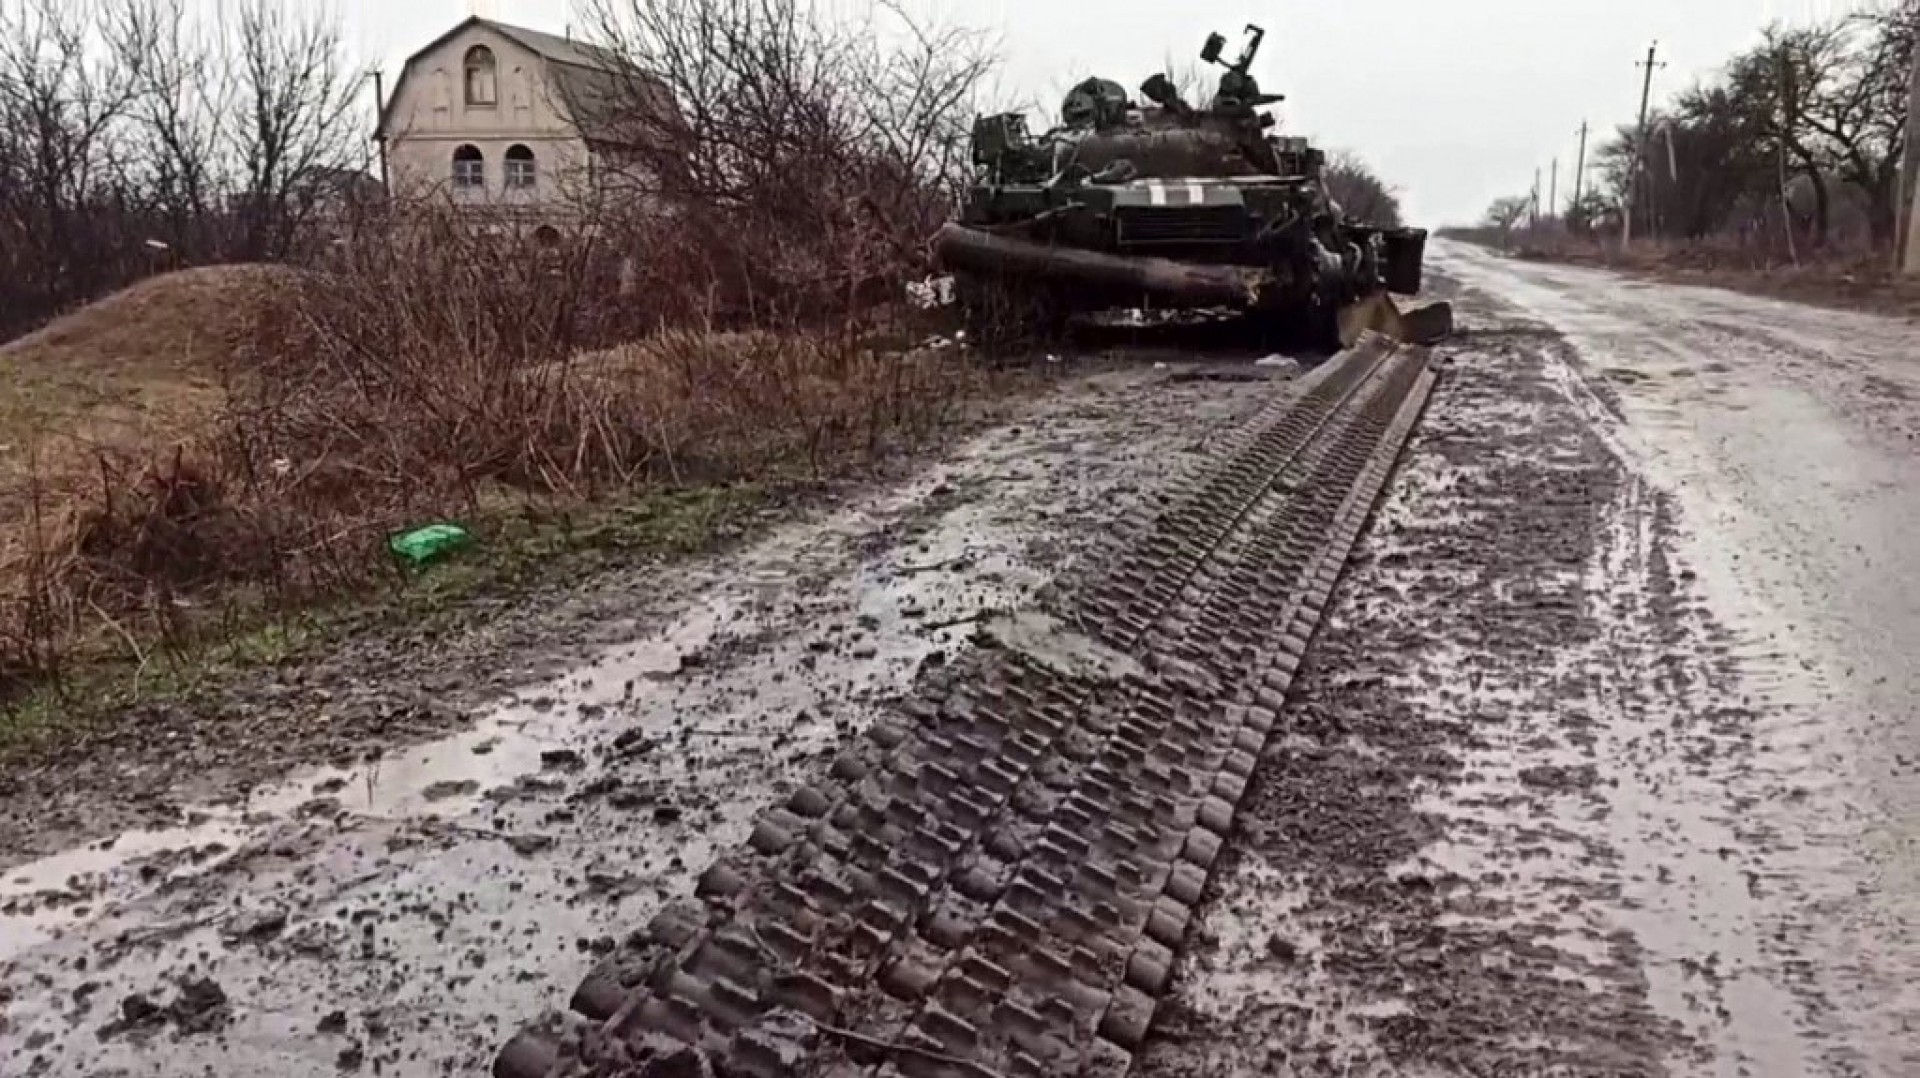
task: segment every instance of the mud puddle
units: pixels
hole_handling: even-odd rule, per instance
[[[790,525],[736,556],[700,562],[654,584],[678,606],[630,643],[593,650],[567,673],[511,693],[453,736],[388,752],[370,744],[357,761],[306,771],[227,803],[197,805],[161,825],[0,871],[0,1071],[33,1074],[479,1072],[518,1023],[564,999],[599,954],[691,884],[719,850],[744,842],[753,814],[804,781],[925,668],[948,660],[982,630],[1073,664],[1112,659],[1011,611],[1075,561],[1122,500],[1153,490],[1272,397],[1271,383],[1172,382],[1168,372],[1119,372],[1073,384],[904,483],[821,520]]]

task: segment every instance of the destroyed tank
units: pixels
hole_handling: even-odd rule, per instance
[[[1421,290],[1426,231],[1351,220],[1329,195],[1324,179],[1325,155],[1302,138],[1275,136],[1269,107],[1284,97],[1263,92],[1250,71],[1265,31],[1249,25],[1243,52],[1231,64],[1221,59],[1226,39],[1210,34],[1200,56],[1225,68],[1212,99],[1203,109],[1184,100],[1164,73],[1146,79],[1136,103],[1118,83],[1093,77],[1072,88],[1062,106],[1061,125],[1035,138],[1019,112],[977,118],[970,148],[977,171],[960,213],[934,237],[934,254],[954,279],[956,298],[976,336],[1057,332],[1074,313],[1116,309],[1179,310],[1227,308],[1253,312],[1264,324],[1318,347],[1339,347],[1369,327],[1401,336],[1432,338],[1450,328],[1450,312],[1434,310],[1412,327],[1393,306],[1389,293],[1414,295]]]

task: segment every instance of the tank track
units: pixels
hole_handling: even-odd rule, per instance
[[[718,860],[700,877],[695,900],[668,906],[580,985],[567,1016],[553,1015],[524,1029],[495,1058],[496,1078],[674,1075],[972,1078],[1125,1074],[1144,1039],[1257,758],[1275,731],[1284,697],[1341,571],[1429,397],[1435,377],[1424,352],[1371,338],[1268,407],[1180,490],[1143,511],[1111,551],[1071,588],[1059,611],[1062,623],[1122,657],[1107,674],[1059,671],[1017,650],[982,648],[841,753],[826,778],[761,816],[746,847]]]

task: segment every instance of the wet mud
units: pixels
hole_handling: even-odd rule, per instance
[[[627,642],[587,648],[560,632],[547,655],[502,662],[503,678],[533,662],[586,654],[567,670],[464,713],[450,734],[410,745],[357,741],[339,764],[308,769],[233,797],[165,804],[143,814],[150,826],[60,848],[67,821],[54,819],[37,841],[51,850],[0,869],[0,1071],[37,1075],[228,1073],[480,1073],[515,1025],[565,995],[621,935],[691,888],[717,851],[744,842],[753,815],[793,791],[922,674],[956,660],[978,634],[1080,671],[1118,661],[1094,648],[1065,646],[1031,619],[1004,616],[1098,545],[1116,504],[1145,497],[1272,397],[1271,382],[1179,378],[1184,368],[1138,368],[1079,379],[901,483],[783,528],[744,550],[660,574],[582,581],[579,602],[605,620],[580,636],[627,634]],[[191,788],[191,759],[173,762],[182,787]],[[15,848],[35,849],[35,836],[15,834]]]
[[[1290,696],[1284,738],[1262,760],[1221,885],[1211,890],[1179,975],[1178,1008],[1157,1026],[1139,1072],[1149,1076],[1249,1074],[1896,1075],[1920,1072],[1913,974],[1920,965],[1910,887],[1913,801],[1896,785],[1861,782],[1898,761],[1911,728],[1880,708],[1914,709],[1899,667],[1873,662],[1878,640],[1836,665],[1819,626],[1875,617],[1879,601],[1790,585],[1829,558],[1828,535],[1852,540],[1844,519],[1791,540],[1791,521],[1723,473],[1764,464],[1741,451],[1765,438],[1803,456],[1833,442],[1855,446],[1871,468],[1898,472],[1900,460],[1866,450],[1902,421],[1853,398],[1847,386],[1910,376],[1876,351],[1884,324],[1868,318],[1826,347],[1843,369],[1809,384],[1791,364],[1734,375],[1727,354],[1647,317],[1638,297],[1586,279],[1573,292],[1448,248],[1441,263],[1463,283],[1467,335],[1446,347],[1453,365]],[[1662,432],[1737,427],[1683,387],[1714,376],[1827,418],[1716,442],[1718,461]],[[1774,502],[1820,504],[1844,473],[1805,482],[1776,471]],[[1881,630],[1912,648],[1913,621],[1888,617]],[[1773,316],[1820,322],[1843,316],[1755,311],[1756,332]]]
[[[990,1074],[1122,1074],[1153,1020],[1178,946],[1236,813],[1250,771],[1346,559],[1429,397],[1434,377],[1425,354],[1373,340],[1304,377],[1186,481],[1109,525],[1116,541],[1033,608],[983,626],[992,649],[968,656],[839,753],[827,775],[761,816],[750,841],[702,874],[697,902],[679,904],[636,933],[570,997],[568,1014],[543,1015],[504,1049],[497,1073],[525,1078],[664,1073],[695,1062],[727,1075],[837,1074],[890,1062],[920,1078]]]
[[[1461,251],[1462,272],[1524,314],[1565,328],[1567,348],[1582,362],[1642,374],[1638,382],[1611,387],[1622,422],[1599,427],[1656,492],[1674,524],[1674,564],[1708,616],[1728,632],[1729,695],[1761,706],[1730,766],[1694,780],[1724,787],[1723,846],[1765,853],[1740,873],[1708,877],[1725,918],[1703,919],[1699,930],[1756,952],[1739,984],[1742,1000],[1782,984],[1800,1008],[1792,1027],[1805,1037],[1798,1052],[1762,1051],[1752,1073],[1907,1074],[1920,1068],[1920,836],[1920,666],[1911,659],[1920,640],[1920,467],[1915,322],[1813,309],[1703,289],[1623,290],[1607,275],[1515,275],[1505,265]],[[1748,1040],[1777,1045],[1784,1038],[1747,1024]]]

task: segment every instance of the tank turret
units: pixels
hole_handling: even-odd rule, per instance
[[[1120,83],[1096,76],[1075,84],[1062,101],[1059,126],[1034,139],[1018,114],[983,118],[975,127],[974,159],[982,171],[957,221],[944,226],[934,245],[970,310],[994,305],[981,297],[1014,295],[1018,310],[1085,310],[1116,306],[1159,307],[1237,305],[1332,339],[1340,311],[1389,290],[1412,294],[1419,289],[1425,232],[1352,221],[1329,198],[1320,172],[1325,156],[1302,138],[1273,136],[1271,106],[1285,97],[1263,91],[1251,69],[1266,34],[1252,25],[1237,59],[1224,60],[1227,40],[1217,32],[1206,39],[1200,58],[1223,68],[1216,91],[1204,108],[1185,100],[1165,72],[1142,81],[1137,102]]]

